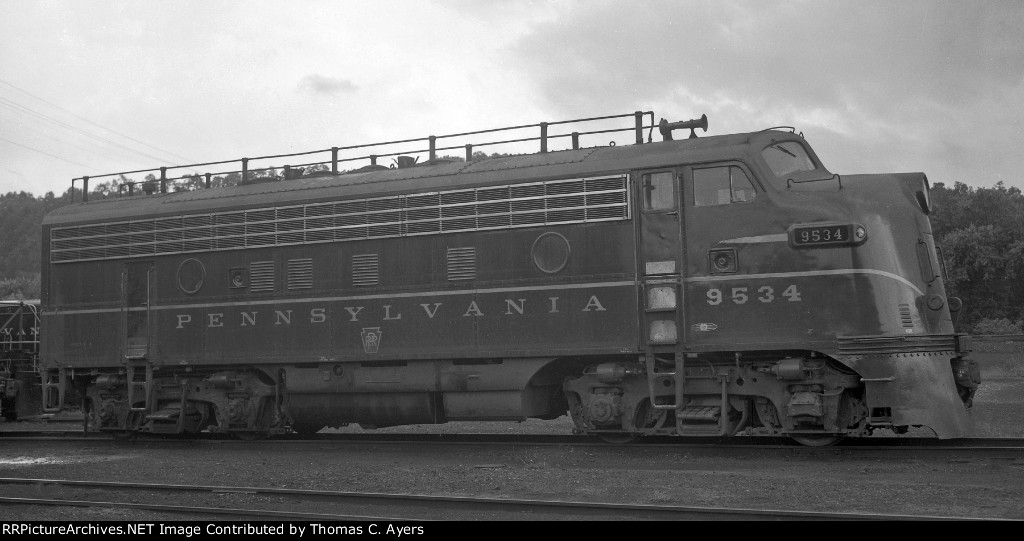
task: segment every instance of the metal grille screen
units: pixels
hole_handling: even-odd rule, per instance
[[[275,291],[275,265],[273,261],[262,261],[260,262],[254,262],[250,263],[250,291],[256,292],[265,291]]]
[[[379,282],[379,259],[378,254],[363,254],[352,256],[352,284],[358,286],[376,286]]]
[[[449,248],[447,251],[447,273],[449,281],[472,280],[476,279],[476,257],[475,248],[471,247],[466,247],[462,248]]]
[[[626,176],[608,176],[491,187],[237,211],[55,228],[51,229],[50,261],[56,263],[303,244],[528,227],[543,225],[582,223],[630,219]]]
[[[287,267],[288,290],[303,289],[308,289],[312,288],[312,281],[313,264],[311,258],[305,258],[301,259],[293,259],[288,261]]]

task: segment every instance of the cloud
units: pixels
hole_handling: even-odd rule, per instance
[[[991,184],[998,180],[1024,185],[1012,162],[1024,140],[1021,129],[1024,112],[1017,101],[1024,90],[1024,49],[1018,29],[1024,25],[1024,13],[1019,3],[901,2],[822,3],[818,2],[664,2],[653,0],[642,3],[605,1],[574,5],[556,20],[538,24],[508,49],[509,63],[531,79],[548,108],[567,118],[658,107],[654,113],[681,120],[707,113],[714,133],[753,130],[776,124],[795,124],[801,130],[822,133],[838,160],[837,168],[849,172],[880,172],[874,157],[886,156],[886,164],[908,170],[937,170],[936,181]],[[854,156],[837,146],[843,142],[874,151]]]
[[[308,74],[300,80],[299,89],[304,92],[314,94],[332,96],[347,93],[351,93],[356,91],[358,87],[349,80],[326,76],[318,74]]]
[[[342,11],[330,0],[310,0],[296,4],[219,2],[199,9],[183,9],[180,1],[153,3],[95,2],[0,2],[18,6],[0,17],[0,78],[96,123],[193,162],[321,148],[326,146],[648,110],[674,121],[709,115],[709,135],[791,125],[804,132],[823,160],[838,173],[924,170],[933,182],[1024,185],[1018,162],[1024,143],[1024,45],[1021,0],[974,3],[941,0],[785,2],[666,0],[436,0],[429,2],[350,0]],[[103,148],[100,156],[60,141],[94,149],[84,134],[6,109],[0,136],[62,159],[0,141],[0,191],[26,183],[13,170],[32,180],[35,191],[64,190],[70,177],[161,165],[132,151]],[[90,132],[94,128],[0,84],[0,97]],[[612,135],[587,136],[582,144],[607,144]],[[302,28],[309,31],[276,33],[268,42],[267,28]],[[203,118],[204,130],[182,118]],[[174,39],[153,39],[170,28]],[[263,126],[281,125],[269,136]]]

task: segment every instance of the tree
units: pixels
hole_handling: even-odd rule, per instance
[[[504,153],[493,153],[489,155],[487,153],[480,151],[474,151],[472,155],[472,160],[475,161],[487,159],[499,158],[506,157],[510,157],[518,154]]]
[[[194,173],[192,174],[181,177],[173,186],[172,191],[176,192],[185,191],[193,191],[205,188],[205,177]]]
[[[310,175],[316,173],[322,173],[331,171],[331,168],[324,164],[323,163],[306,166],[303,169],[303,175]]]
[[[13,278],[0,279],[0,300],[19,300],[40,299],[40,273],[34,274],[23,274]]]
[[[41,223],[44,215],[69,203],[73,193],[70,189],[64,197],[57,197],[51,192],[37,198],[26,192],[12,192],[0,195],[0,229],[3,233],[0,237],[0,297],[7,299],[26,299],[39,298],[39,283],[41,255]],[[81,191],[77,190],[77,200],[81,201]]]
[[[271,167],[257,169],[248,171],[248,176],[249,180],[259,179],[263,180],[270,179],[278,179],[279,177],[277,170],[274,166],[269,166]]]
[[[1006,319],[1018,321],[1023,317],[1024,289],[1024,197],[1018,188],[1007,188],[1001,181],[991,188],[972,188],[958,181],[951,189],[937,182],[932,190],[932,209],[931,220],[935,238],[942,249],[947,266],[948,279],[947,286],[948,293],[960,297],[965,304],[958,325],[964,329],[969,329],[982,320]]]

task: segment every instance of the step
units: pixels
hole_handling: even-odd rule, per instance
[[[681,436],[720,436],[720,428],[716,425],[683,425],[678,427],[677,428],[677,434]]]
[[[688,406],[677,412],[676,416],[679,420],[699,423],[717,423],[721,413],[721,406]]]
[[[167,422],[176,421],[180,414],[180,409],[176,408],[167,408],[148,415],[145,418],[146,421],[156,421]]]

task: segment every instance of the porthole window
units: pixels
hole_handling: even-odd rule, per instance
[[[202,263],[198,259],[190,258],[182,262],[177,269],[177,280],[179,288],[185,293],[190,295],[198,292],[201,288],[205,279],[205,269]]]
[[[555,274],[564,269],[568,262],[571,251],[568,239],[557,233],[549,232],[541,235],[534,242],[531,252],[532,259],[536,267],[543,272],[549,274]]]

